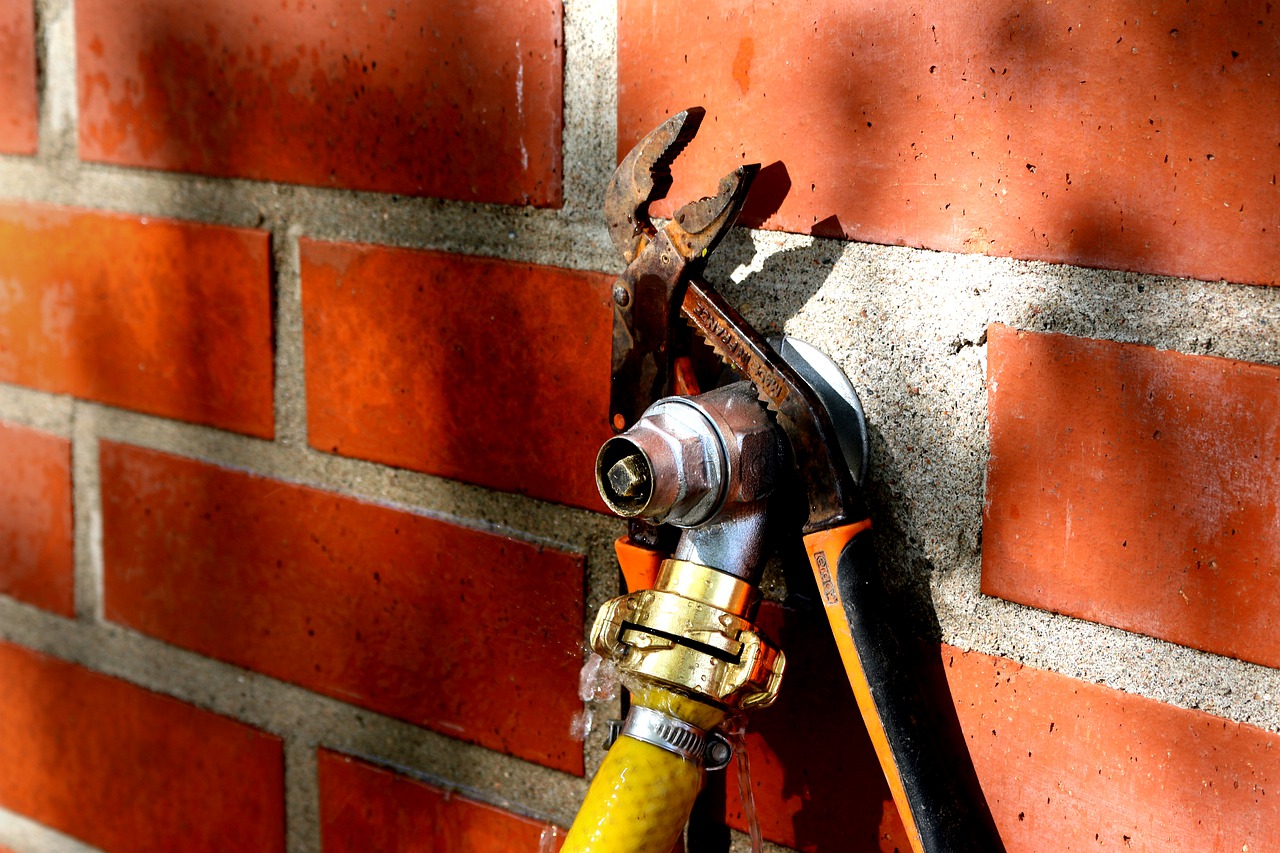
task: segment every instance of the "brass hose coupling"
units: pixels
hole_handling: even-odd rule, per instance
[[[723,707],[745,710],[766,707],[776,701],[785,665],[785,655],[756,631],[753,622],[760,598],[758,590],[746,581],[713,568],[681,560],[664,560],[655,587],[611,599],[598,613],[591,632],[592,649],[603,657],[616,661],[620,671]]]
[[[671,559],[663,561],[654,586],[609,600],[598,613],[591,634],[592,648],[634,680],[663,687],[729,711],[765,707],[776,700],[785,664],[785,655],[756,631],[754,621],[761,598],[757,585],[764,557],[769,500],[783,469],[784,443],[749,382],[739,382],[693,397],[670,397],[655,402],[631,428],[604,443],[597,460],[596,482],[606,503],[619,514],[678,527],[682,532]]]

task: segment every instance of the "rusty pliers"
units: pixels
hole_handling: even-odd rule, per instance
[[[759,166],[743,165],[722,178],[716,195],[682,206],[661,229],[649,217],[649,204],[663,198],[671,185],[670,165],[696,133],[704,113],[694,107],[673,115],[646,136],[621,162],[608,188],[605,209],[611,239],[629,264],[613,288],[613,350],[610,416],[615,430],[627,429],[655,401],[679,390],[680,360],[689,353],[691,328],[741,377],[750,380],[788,441],[797,484],[805,494],[808,512],[801,533],[819,591],[864,721],[916,853],[1001,850],[981,797],[958,767],[968,765],[968,754],[939,726],[912,649],[913,639],[902,631],[877,568],[871,538],[869,513],[861,482],[866,456],[866,438],[852,444],[837,433],[828,399],[815,390],[815,377],[802,375],[803,365],[785,358],[700,276],[706,260],[737,218]]]

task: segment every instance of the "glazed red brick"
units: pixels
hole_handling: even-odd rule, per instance
[[[35,154],[38,142],[38,113],[34,21],[34,4],[28,0],[0,0],[0,153],[19,154]]]
[[[1273,571],[1280,562],[1280,432],[1280,368],[1061,335],[1026,333],[995,325],[989,331],[989,399],[991,443],[983,540],[982,588],[984,593],[1272,666],[1280,666],[1280,580]]]
[[[772,708],[750,714],[746,739],[754,803],[764,838],[800,851],[851,850],[908,850],[908,842],[856,705],[825,616],[819,611],[801,611],[764,603],[758,623],[765,635],[775,640],[787,653],[787,670],[780,698]],[[739,797],[736,762],[721,776],[712,777],[709,784],[724,786],[727,824],[742,831],[749,830]]]
[[[784,164],[749,203],[745,219],[775,228],[869,241],[1246,282],[1275,283],[1280,275],[1280,199],[1275,178],[1280,168],[1280,74],[1280,11],[1262,2],[1212,5],[1159,0],[1144,4],[1101,4],[1084,0],[877,4],[866,2],[758,3],[746,8],[732,0],[676,5],[624,0],[619,5],[619,148],[622,153],[667,114],[699,103],[709,110],[700,138],[676,161],[671,197],[681,203],[714,190],[718,177],[744,160]]]
[[[0,593],[53,612],[68,616],[74,616],[74,571],[70,441],[35,430],[0,422],[0,469],[5,473],[0,479]]]
[[[0,204],[0,381],[78,396],[138,411],[266,437],[273,435],[273,363],[269,234],[258,231],[30,204]]]
[[[592,479],[599,445],[612,434],[607,424],[611,345],[610,278],[600,274],[456,255],[302,240],[301,254],[309,441],[316,448],[581,507],[604,509]]]
[[[943,647],[943,660],[955,703],[986,798],[1008,853],[1044,851],[1048,841],[1054,851],[1118,850],[1149,851],[1194,850],[1198,853],[1234,853],[1267,850],[1280,835],[1280,812],[1271,803],[1280,780],[1280,736],[1251,727],[995,658]]]
[[[547,853],[560,849],[563,833],[551,824],[536,821],[487,804],[474,801],[368,763],[323,749],[318,751],[322,845],[326,853],[363,853],[370,850],[401,851],[405,853],[512,853],[516,851]],[[542,847],[544,832],[550,838],[562,837],[559,843]]]
[[[204,174],[509,204],[560,205],[561,193],[562,71],[562,7],[559,0],[489,0],[468,4],[379,0],[354,5],[337,0],[265,4],[248,0],[195,4],[180,0],[76,0],[80,156],[93,161]]]
[[[112,853],[164,850],[213,851],[232,849],[284,851],[283,753],[280,740],[242,724],[124,682],[16,646],[0,643],[0,683],[6,686],[0,712],[0,805]]]
[[[583,773],[582,745],[569,736],[573,714],[581,709],[577,688],[584,609],[584,558],[317,490],[120,444],[103,442],[100,457],[103,502],[105,612],[108,619],[173,644],[456,737],[574,773]]]

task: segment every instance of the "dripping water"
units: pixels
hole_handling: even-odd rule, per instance
[[[556,853],[560,846],[560,842],[566,837],[567,833],[559,827],[552,824],[547,824],[543,829],[540,836],[539,844],[537,853]]]
[[[740,716],[722,725],[721,730],[732,745],[736,762],[739,797],[751,840],[751,853],[763,853],[763,839],[754,802],[754,791],[751,781],[750,763],[745,734],[746,728],[745,717]]]

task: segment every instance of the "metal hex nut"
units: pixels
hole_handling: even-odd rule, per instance
[[[597,484],[603,499],[612,510],[625,517],[640,516],[682,527],[695,526],[712,517],[723,503],[726,466],[722,441],[716,429],[698,406],[683,398],[668,398],[655,403],[631,429],[606,441],[597,457],[596,470]]]

